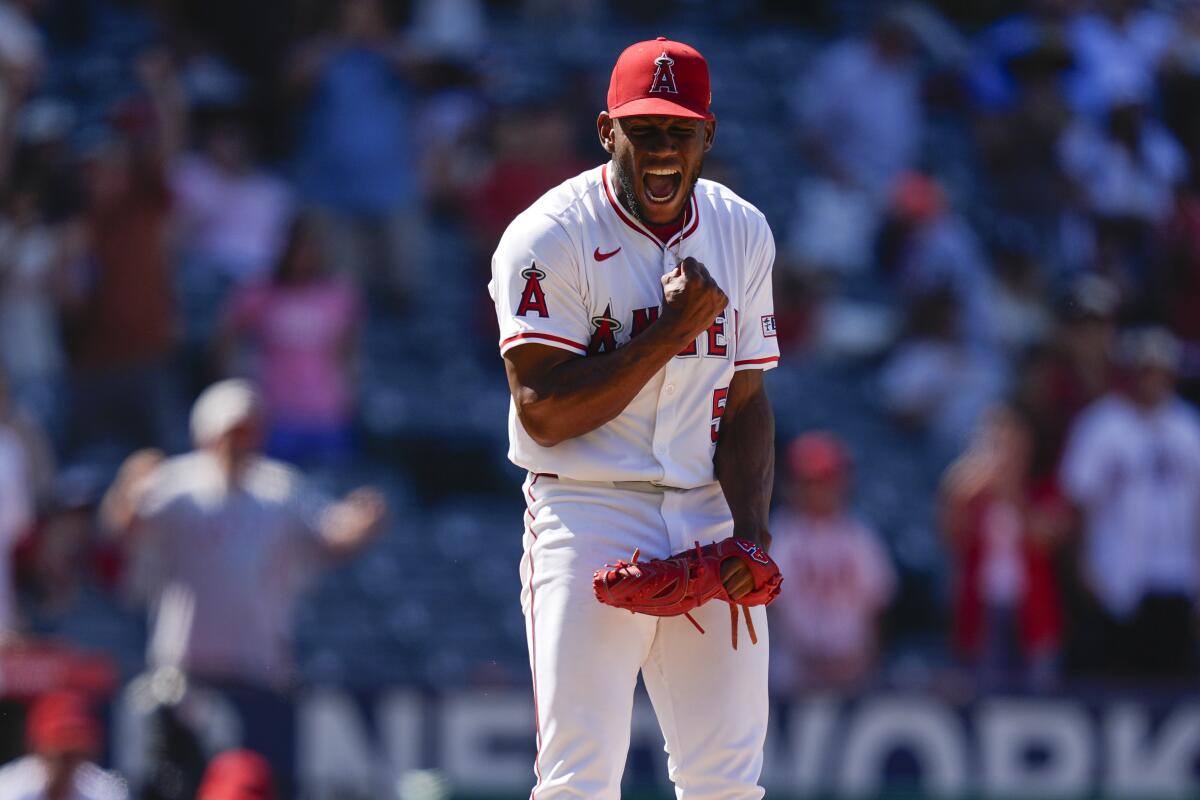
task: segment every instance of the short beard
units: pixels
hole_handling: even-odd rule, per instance
[[[614,165],[616,177],[621,190],[621,194],[625,202],[625,206],[634,217],[648,227],[653,225],[646,217],[635,190],[629,172],[619,160],[615,160]],[[703,157],[686,190],[681,184],[681,189],[686,191],[685,200],[691,195],[703,170]],[[680,219],[686,215],[688,205],[685,201],[680,214]],[[669,225],[679,221],[674,219]]]

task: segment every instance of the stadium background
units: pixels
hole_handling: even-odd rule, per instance
[[[187,448],[187,408],[202,387],[225,375],[269,373],[271,350],[230,320],[245,289],[269,278],[292,212],[303,211],[326,248],[325,267],[355,298],[336,372],[352,397],[346,412],[272,441],[328,493],[367,483],[383,488],[391,505],[387,533],[312,587],[296,616],[298,779],[306,797],[519,796],[531,778],[532,716],[516,568],[520,552],[521,474],[505,461],[507,392],[486,291],[489,252],[508,220],[546,189],[600,160],[593,124],[615,56],[625,44],[662,33],[698,46],[710,63],[719,134],[705,170],[765,211],[779,241],[776,299],[784,361],[769,377],[781,449],[777,504],[795,499],[786,448],[799,433],[833,432],[850,454],[853,510],[878,535],[898,581],[878,620],[878,650],[851,686],[832,679],[778,691],[766,773],[772,796],[839,796],[894,791],[942,795],[1185,797],[1200,781],[1200,708],[1195,702],[1194,659],[1111,670],[1093,657],[1102,629],[1078,576],[1086,525],[1056,537],[1047,557],[1063,623],[1038,669],[994,665],[955,646],[957,554],[942,531],[938,486],[994,403],[1016,397],[1036,441],[1028,486],[1052,484],[1063,443],[1079,410],[1113,388],[1107,359],[1122,328],[1158,323],[1177,339],[1144,338],[1138,352],[1175,355],[1184,396],[1196,387],[1200,205],[1194,170],[1200,162],[1200,5],[1186,0],[932,3],[634,2],[279,0],[3,0],[0,9],[0,344],[10,402],[0,425],[43,432],[54,462],[26,453],[34,522],[8,535],[21,613],[2,655],[6,757],[20,753],[21,708],[29,693],[65,675],[106,699],[110,759],[133,780],[144,773],[145,615],[122,598],[123,557],[95,523],[95,509],[121,461],[137,447]],[[661,741],[642,703],[626,784],[639,797],[664,797]],[[207,710],[210,749],[233,743],[223,719],[256,710],[196,689],[189,703]],[[152,187],[103,204],[105,177],[129,169]],[[1123,156],[1117,113],[1131,111],[1139,153]],[[385,54],[338,72],[323,51]],[[892,47],[886,67],[863,54]],[[13,308],[46,309],[33,323]],[[1194,540],[1172,556],[1194,559]]]

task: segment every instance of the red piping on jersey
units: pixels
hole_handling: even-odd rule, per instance
[[[655,236],[631,218],[613,195],[610,183],[607,178],[607,163],[602,168],[602,181],[606,194],[611,206],[622,221],[628,226],[650,240],[658,247],[665,250],[675,238],[665,244]],[[680,242],[695,232],[699,223],[698,204],[693,190],[691,201],[692,218],[690,226],[678,236]]]
[[[691,225],[679,235],[679,242],[687,238],[698,228],[699,222],[699,212],[698,203],[693,192],[692,199],[692,218]],[[670,240],[667,244],[668,248],[670,245]]]
[[[535,332],[524,332],[509,337],[500,342],[500,349],[515,341],[527,339],[542,339],[568,345],[586,353],[588,348],[584,345],[565,338],[550,334]]]
[[[781,358],[778,356],[770,356],[761,358],[735,361],[734,366],[739,366],[753,364],[759,364],[773,362],[778,362]]]
[[[528,553],[529,573],[530,609],[529,619],[530,627],[530,659],[533,694],[536,745],[534,766],[537,785],[531,791],[529,800],[535,800],[535,792],[542,779],[540,760],[542,741],[537,694],[536,646],[534,576],[533,548],[536,543],[537,536],[533,529],[534,517],[531,506],[536,502],[531,489],[542,475],[535,473],[526,490],[529,501],[526,511],[529,520],[527,528],[532,539]]]

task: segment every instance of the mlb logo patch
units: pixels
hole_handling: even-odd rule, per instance
[[[777,336],[776,322],[774,314],[762,316],[761,319],[762,333],[764,337],[773,338]]]

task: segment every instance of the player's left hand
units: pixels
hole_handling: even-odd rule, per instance
[[[723,561],[720,568],[722,584],[732,600],[737,600],[756,588],[753,575],[745,562],[737,558],[728,558]],[[754,543],[760,547],[764,553],[768,551],[771,541],[771,535],[764,531],[757,535],[749,535],[743,532],[734,533],[735,535]]]
[[[721,563],[721,580],[728,594],[733,600],[737,600],[754,589],[755,585],[753,577],[749,569],[744,562],[736,558],[730,558]]]
[[[686,615],[702,634],[703,630],[689,612],[715,598],[728,602],[731,616],[731,644],[737,650],[738,606],[742,609],[752,643],[757,641],[748,606],[769,604],[779,595],[782,578],[778,566],[766,553],[764,542],[732,536],[724,540],[682,551],[666,558],[639,562],[639,553],[636,549],[630,562],[621,561],[601,567],[593,574],[593,589],[598,600],[608,605],[634,612],[662,616]]]

